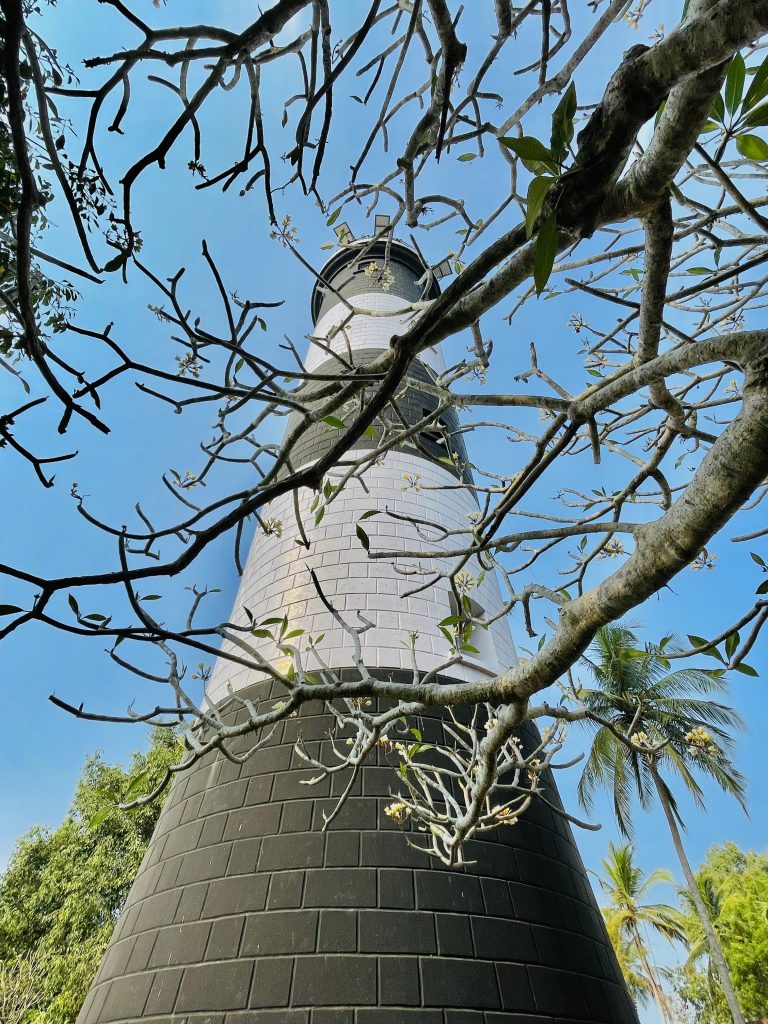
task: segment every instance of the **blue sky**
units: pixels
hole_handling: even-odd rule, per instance
[[[171,500],[157,482],[170,466],[182,472],[199,465],[198,441],[211,433],[212,411],[205,409],[178,414],[140,395],[133,382],[124,381],[105,393],[104,413],[113,431],[105,440],[76,423],[63,440],[55,435],[55,410],[45,408],[20,421],[19,439],[52,454],[78,447],[79,459],[59,466],[55,488],[43,492],[26,464],[2,451],[3,486],[14,508],[0,542],[0,559],[49,575],[103,568],[114,563],[114,546],[84,523],[68,493],[75,480],[93,511],[112,523],[135,522],[135,501],[159,521],[176,513]],[[123,761],[146,740],[145,728],[79,723],[47,702],[49,692],[99,711],[121,712],[130,702],[153,704],[158,695],[109,661],[100,644],[33,626],[9,636],[0,646],[0,681],[5,699],[5,735],[0,750],[0,866],[8,859],[17,837],[35,824],[58,824],[66,810],[85,757],[98,748],[108,760]],[[162,277],[185,265],[184,298],[213,328],[222,321],[216,293],[199,255],[205,237],[228,286],[244,297],[266,301],[285,298],[285,306],[265,314],[268,330],[259,341],[265,353],[276,354],[285,333],[300,347],[310,327],[309,302],[312,280],[270,236],[259,186],[245,197],[212,189],[193,193],[194,182],[186,167],[191,148],[187,139],[162,172],[151,168],[137,192],[136,217],[146,242],[142,258]],[[760,576],[746,549],[732,545],[727,538],[750,527],[740,521],[711,547],[719,556],[714,572],[685,570],[667,591],[643,605],[631,618],[650,640],[670,632],[712,635],[749,605]],[[712,843],[732,839],[744,847],[766,849],[766,801],[760,782],[768,717],[762,691],[768,664],[763,641],[749,657],[761,678],[735,675],[730,699],[747,721],[736,761],[750,779],[750,818],[734,802],[708,787],[706,815],[682,798],[690,857],[698,862]],[[579,340],[567,325],[571,313],[596,314],[590,300],[566,296],[527,304],[509,327],[502,319],[513,303],[505,301],[484,320],[484,334],[495,339],[498,379],[509,380],[527,367],[529,342],[534,339],[551,366],[580,380]],[[115,321],[115,335],[146,360],[164,362],[172,371],[177,350],[147,306],[159,297],[133,272],[127,289],[112,275],[101,286],[84,286],[76,322],[95,329]],[[83,55],[117,49],[135,41],[107,6],[84,0],[62,0],[45,14],[45,35],[75,67]],[[138,144],[151,146],[174,109],[172,94],[159,86],[137,87],[123,137],[101,133],[101,154],[116,179]],[[227,541],[212,545],[182,583],[152,585],[163,596],[162,613],[171,620],[185,609],[184,585],[208,583],[222,592],[211,600],[210,614],[226,616],[238,582]],[[622,25],[598,48],[577,77],[580,102],[596,101],[621,49],[646,40],[657,24],[676,22],[677,0],[655,0],[638,33]],[[203,162],[211,173],[241,147],[242,96],[219,96],[205,122]],[[340,186],[367,130],[361,106],[341,99],[323,192],[330,197]],[[458,152],[444,159],[439,174],[450,174],[453,194],[463,194],[475,216],[483,216],[485,197],[504,187],[499,162],[458,162]],[[319,249],[330,237],[323,213],[294,189],[276,195],[277,212],[293,216],[304,252],[317,266],[327,254]],[[287,134],[277,138],[282,102],[298,88],[296,66],[277,62],[265,75],[265,111],[277,154],[290,148]],[[649,870],[663,864],[679,874],[662,818],[657,812],[638,818],[639,861]],[[223,6],[198,0],[171,0],[159,11],[145,0],[130,5],[145,18],[163,22],[204,20]],[[604,830],[578,836],[587,867],[596,872],[609,840],[616,837],[607,806],[600,805],[596,815]],[[48,247],[78,260],[64,208],[56,204]],[[573,466],[563,465],[536,495],[540,507],[549,507],[558,489],[573,483]],[[453,242],[453,226],[419,236],[419,243],[436,260]],[[503,440],[481,442],[489,465],[509,465],[517,456]],[[613,465],[580,469],[579,486],[610,486]],[[80,365],[94,365],[94,347],[69,338],[66,355]],[[0,404],[4,408],[24,400],[14,379],[0,373]],[[235,27],[254,11],[251,0],[227,0],[226,17]],[[489,34],[493,25],[474,13],[459,25],[469,39]],[[559,773],[565,804],[575,809],[576,771]],[[464,337],[447,341],[448,361],[460,357],[468,342]],[[76,106],[63,104],[81,138],[82,122]],[[511,624],[518,645],[528,645],[520,620]],[[277,161],[276,182],[287,179],[288,167]],[[0,602],[14,601],[22,594],[0,592]],[[334,27],[334,41],[344,35],[344,24]],[[353,211],[344,215],[354,229],[358,224]],[[767,545],[754,547],[768,559]]]

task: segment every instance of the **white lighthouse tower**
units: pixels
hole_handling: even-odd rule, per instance
[[[174,784],[139,875],[79,1019],[80,1024],[151,1021],[162,1024],[637,1024],[568,824],[545,805],[535,803],[517,824],[471,841],[471,865],[448,869],[411,846],[383,811],[398,780],[381,755],[362,768],[340,813],[322,827],[348,780],[342,773],[307,786],[313,775],[294,747],[300,738],[310,756],[321,759],[335,731],[335,718],[318,701],[278,725],[270,742],[241,767],[211,754]],[[415,528],[414,518],[452,530],[465,530],[478,508],[471,491],[456,484],[470,472],[456,413],[447,412],[411,439],[380,457],[327,503],[310,490],[298,493],[299,516],[289,493],[263,511],[230,620],[238,624],[285,618],[288,632],[314,640],[304,666],[352,671],[352,640],[337,618],[366,628],[360,635],[362,662],[373,675],[409,680],[415,660],[421,673],[436,670],[450,658],[450,643],[437,625],[457,611],[445,579],[413,595],[418,550],[438,548],[439,531]],[[344,365],[370,363],[412,319],[408,307],[438,293],[415,251],[390,239],[344,245],[327,263],[312,299],[313,337],[305,364],[307,371],[334,374]],[[261,672],[219,659],[206,694],[228,722],[245,718],[244,708],[230,693],[275,700],[281,696]],[[516,658],[503,618],[474,634],[472,647],[442,678],[451,681],[491,678]],[[419,424],[439,407],[433,382],[445,368],[439,351],[429,350],[412,363],[397,403],[402,423]],[[492,620],[503,605],[496,577],[470,562],[472,614]],[[305,435],[290,455],[294,470],[327,453],[339,428],[324,422]],[[281,667],[286,655],[266,632],[248,640],[268,662]],[[371,558],[357,534],[362,515],[375,510],[364,522],[371,548],[403,553],[402,562]],[[361,438],[350,462],[379,445],[381,429]],[[332,487],[346,474],[342,463],[329,474]],[[428,572],[443,567],[440,559],[429,558]]]

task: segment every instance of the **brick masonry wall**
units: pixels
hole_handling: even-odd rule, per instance
[[[382,752],[363,771],[344,810],[325,833],[321,824],[348,780],[340,776],[312,787],[302,784],[312,777],[292,749],[300,733],[315,754],[333,726],[320,707],[306,707],[300,716],[281,724],[272,742],[241,767],[211,755],[175,782],[124,912],[79,1019],[79,1024],[112,1024],[152,1019],[159,1024],[470,1024],[637,1024],[568,825],[542,803],[532,808],[516,826],[497,830],[469,846],[474,865],[449,871],[406,844],[406,836],[382,812],[398,785],[390,757]],[[426,738],[435,738],[436,721],[420,722]]]

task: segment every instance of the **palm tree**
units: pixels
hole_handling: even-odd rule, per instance
[[[641,1000],[648,995],[653,996],[665,1021],[671,1021],[669,1002],[661,987],[650,961],[648,950],[642,936],[642,927],[648,927],[670,940],[685,940],[679,913],[671,906],[664,904],[650,904],[643,901],[650,888],[658,883],[673,881],[671,873],[665,869],[657,869],[646,876],[634,862],[634,852],[631,845],[617,846],[609,842],[608,855],[602,862],[605,874],[599,881],[609,900],[609,905],[603,911],[606,925],[627,983],[635,998]]]
[[[699,807],[704,807],[703,791],[695,776],[698,771],[708,776],[745,806],[744,780],[728,756],[733,744],[731,731],[744,725],[735,710],[711,698],[727,688],[722,670],[685,669],[672,672],[665,654],[679,649],[669,642],[639,650],[636,636],[629,627],[614,623],[599,630],[584,661],[597,685],[578,691],[578,698],[588,712],[587,723],[596,730],[579,784],[579,799],[588,810],[598,789],[610,790],[618,825],[623,835],[632,836],[631,810],[635,796],[644,810],[650,807],[655,795],[661,803],[689,893],[702,925],[713,964],[735,1024],[745,1024],[721,947],[686,854],[680,833],[681,819],[674,796],[661,773],[665,769],[677,775]]]
[[[711,995],[716,985],[714,966],[710,953],[708,939],[698,915],[696,907],[687,889],[680,889],[679,893],[683,909],[681,917],[689,953],[686,967],[703,957],[707,957],[706,977],[709,990]],[[720,919],[723,907],[722,894],[711,878],[699,877],[696,882],[705,905],[708,917],[717,932],[721,932]]]

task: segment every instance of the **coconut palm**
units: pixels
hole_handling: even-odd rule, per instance
[[[610,791],[617,822],[623,835],[632,835],[631,813],[635,797],[646,810],[657,796],[662,806],[689,893],[702,924],[712,961],[735,1024],[744,1024],[723,953],[685,851],[680,830],[682,822],[674,796],[661,772],[673,774],[681,781],[698,806],[704,808],[703,791],[695,775],[706,775],[745,806],[744,780],[728,757],[733,744],[731,732],[743,724],[735,710],[712,698],[726,691],[723,670],[684,669],[672,672],[666,655],[678,649],[671,640],[639,649],[636,635],[626,625],[612,624],[599,630],[584,660],[596,686],[579,690],[578,697],[588,713],[587,723],[594,729],[594,737],[579,784],[579,799],[588,810],[598,789]]]
[[[610,842],[607,856],[602,862],[604,873],[599,882],[610,901],[603,911],[608,931],[617,953],[625,978],[634,997],[640,1001],[649,995],[654,998],[665,1021],[671,1021],[671,1012],[668,999],[660,985],[643,936],[643,929],[649,928],[669,940],[685,940],[679,912],[669,905],[644,902],[649,890],[658,883],[673,883],[672,875],[667,869],[657,869],[646,876],[634,861],[634,852],[631,845],[616,846]]]
[[[699,918],[695,904],[687,889],[681,889],[679,893],[684,912],[681,917],[686,936],[688,952],[687,966],[706,956],[707,960],[706,971],[707,984],[711,994],[716,984],[716,976],[712,959],[710,954],[708,938]],[[697,878],[697,884],[701,897],[707,910],[707,914],[715,930],[720,933],[719,920],[723,907],[722,895],[712,880],[708,878]]]

